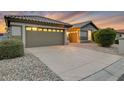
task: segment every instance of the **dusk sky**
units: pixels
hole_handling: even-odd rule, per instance
[[[54,12],[50,11],[52,12],[44,11],[12,11],[14,12],[9,11],[3,12],[5,11],[0,11],[0,32],[5,32],[5,28],[4,15],[35,15],[42,16],[55,19],[58,20],[72,24],[77,23],[78,23],[91,20],[95,23],[97,27],[102,28],[110,27],[116,29],[116,30],[119,29],[124,29],[124,11],[113,12],[109,12],[95,11],[87,11],[89,12],[85,11],[86,12],[80,11],[66,11],[60,12],[58,11]]]

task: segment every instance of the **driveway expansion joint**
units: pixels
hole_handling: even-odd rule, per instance
[[[122,59],[124,58],[120,58],[120,59],[111,64],[100,70],[88,76],[84,77],[85,78],[78,80],[80,81],[84,80],[96,74],[97,74],[102,71],[106,71],[109,75],[116,77],[118,76],[116,76],[110,72],[105,69],[107,68],[114,64],[118,62]]]

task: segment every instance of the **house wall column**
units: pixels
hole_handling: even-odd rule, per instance
[[[8,27],[8,36],[10,39],[11,35],[11,27]]]
[[[26,26],[22,25],[22,40],[25,48],[26,44],[26,36],[25,27]]]
[[[64,43],[66,46],[69,42],[67,34],[67,29],[65,29],[64,38]]]

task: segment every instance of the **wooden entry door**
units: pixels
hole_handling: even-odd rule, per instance
[[[80,42],[79,31],[71,31],[69,34],[69,39],[70,43],[79,43]]]

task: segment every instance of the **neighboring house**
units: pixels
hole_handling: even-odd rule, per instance
[[[87,22],[77,23],[79,24],[74,24],[73,27],[72,26],[69,30],[69,41],[73,43],[79,43],[84,42],[91,41],[91,35],[92,31],[94,31],[98,30],[98,27],[91,21],[85,21]]]
[[[19,16],[9,15],[11,16],[7,16],[3,17],[5,18],[6,26],[7,24],[9,34],[12,36],[21,38],[23,42],[25,47],[37,47],[41,46],[58,45],[62,45],[67,43],[67,36],[66,32],[68,28],[72,27],[72,25],[70,25],[70,24],[59,21],[44,17],[38,16]]]
[[[0,41],[2,41],[3,33],[0,33]]]
[[[123,38],[124,38],[124,29],[120,29],[122,30],[117,30],[117,32],[116,39]]]
[[[0,36],[3,36],[3,33],[0,33]]]
[[[8,38],[6,33],[0,33],[0,41],[7,40]]]

